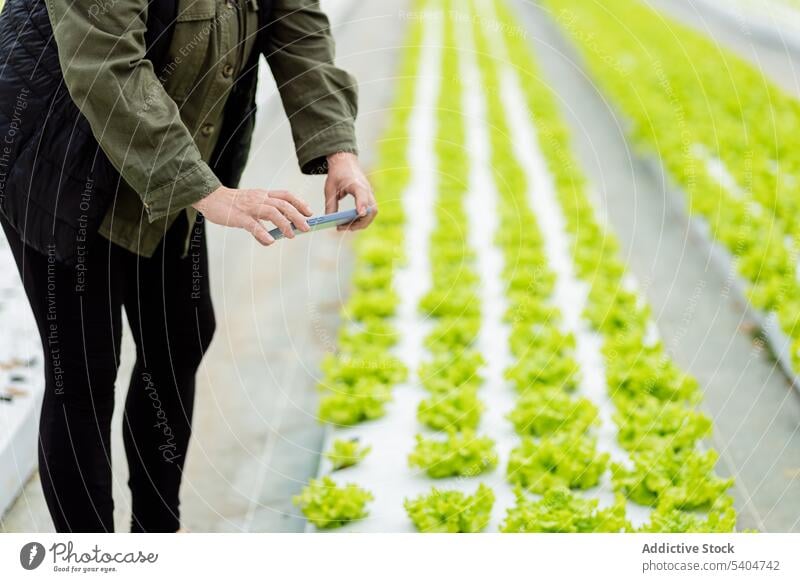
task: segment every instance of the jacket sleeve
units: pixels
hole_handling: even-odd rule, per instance
[[[146,55],[145,38],[148,0],[117,0],[110,9],[95,0],[47,0],[47,6],[66,86],[74,102],[87,119],[100,146],[124,179],[140,196],[151,222],[195,203],[221,185],[214,173],[204,161],[190,133],[181,120],[177,106],[164,89]]]
[[[357,113],[357,87],[353,77],[334,65],[335,48],[327,17],[322,11],[317,0],[273,0],[272,12],[262,48],[276,81],[285,110],[290,122],[299,164],[303,172],[309,174],[327,172],[326,155],[338,152],[358,152],[354,126]]]

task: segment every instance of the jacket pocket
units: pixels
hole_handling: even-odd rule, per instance
[[[207,64],[212,57],[212,40],[216,35],[216,0],[178,0],[178,12],[170,45],[168,61],[160,76],[167,93],[179,104],[187,98],[195,88],[201,77],[201,73],[209,68]]]

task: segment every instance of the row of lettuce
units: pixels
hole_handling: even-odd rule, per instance
[[[506,372],[509,388],[517,392],[516,405],[507,418],[521,437],[506,466],[506,478],[516,492],[516,504],[507,511],[501,532],[732,531],[736,516],[726,491],[732,483],[714,475],[715,452],[699,452],[698,443],[711,432],[711,421],[694,408],[700,397],[696,382],[676,369],[661,344],[648,340],[649,313],[639,297],[623,285],[625,273],[613,236],[599,223],[586,193],[585,180],[572,159],[568,133],[549,88],[540,76],[524,35],[506,35],[507,56],[520,81],[567,221],[576,272],[591,287],[585,317],[603,337],[609,396],[614,405],[619,444],[630,454],[630,463],[614,463],[596,447],[597,406],[575,393],[582,375],[574,356],[575,338],[561,330],[561,315],[551,300],[557,277],[548,265],[543,236],[528,202],[529,181],[514,152],[500,86],[501,61],[479,18],[456,18],[449,0],[438,0],[448,18],[443,18],[442,83],[438,106],[437,154],[439,169],[435,227],[430,244],[433,285],[419,308],[435,322],[425,344],[432,356],[417,373],[429,396],[418,407],[418,421],[439,435],[419,436],[408,463],[433,478],[475,478],[496,468],[498,458],[493,440],[477,433],[484,404],[479,397],[483,357],[475,348],[481,313],[473,254],[467,243],[464,202],[470,161],[464,146],[464,123],[463,110],[457,26],[471,27],[487,108],[492,170],[498,197],[499,227],[494,240],[503,253],[512,364]],[[398,300],[390,284],[401,256],[403,215],[399,199],[409,175],[403,163],[408,145],[407,128],[422,26],[413,25],[397,107],[381,150],[382,170],[375,174],[377,191],[383,194],[380,226],[358,241],[354,293],[345,311],[350,321],[340,336],[340,353],[326,361],[320,417],[328,423],[349,425],[382,417],[393,386],[405,379],[407,371],[390,353],[397,336],[391,324]],[[405,501],[408,515],[419,531],[473,532],[483,530],[489,521],[495,494],[481,483],[473,495],[445,489]],[[365,517],[371,494],[354,484],[340,486],[327,477],[312,481],[296,500],[310,521],[323,529]],[[329,455],[334,469],[356,463],[368,452],[357,442],[337,441]],[[653,507],[650,523],[635,529],[625,517],[628,502]],[[609,469],[617,500],[602,508],[592,494]],[[514,31],[513,19],[501,0],[491,0],[501,31]]]
[[[425,341],[428,357],[418,370],[418,379],[428,395],[418,406],[419,424],[442,434],[417,434],[417,445],[408,458],[411,467],[424,471],[431,479],[474,475],[496,467],[497,460],[493,440],[476,434],[485,405],[478,397],[478,391],[484,382],[481,372],[485,360],[476,345],[481,326],[481,303],[478,291],[480,277],[476,270],[476,251],[470,247],[468,232],[470,226],[465,205],[469,184],[470,166],[466,143],[462,76],[460,72],[458,47],[453,20],[445,17],[442,21],[444,31],[441,52],[441,88],[436,109],[437,132],[435,142],[437,165],[437,181],[434,224],[429,243],[431,286],[419,304],[421,316],[434,324]],[[445,14],[451,8],[452,0],[442,0],[440,5]]]
[[[319,384],[321,394],[318,414],[320,421],[335,426],[350,426],[384,417],[394,387],[408,377],[407,367],[391,353],[398,340],[398,333],[393,321],[400,300],[393,284],[397,268],[405,261],[403,229],[406,219],[401,196],[411,180],[411,169],[407,159],[409,144],[409,125],[414,106],[417,73],[422,52],[423,21],[417,18],[411,25],[398,76],[396,94],[385,133],[378,143],[376,170],[370,176],[371,182],[380,199],[380,218],[355,239],[355,265],[352,280],[352,293],[342,312],[343,323],[339,332],[337,352],[326,357],[322,364],[322,377]],[[339,485],[329,474],[311,481],[293,500],[310,522],[320,529],[336,528],[366,517],[373,494],[353,483]],[[361,462],[370,451],[370,446],[356,440],[336,439],[326,453],[332,471],[342,470]],[[424,2],[417,0],[417,8],[423,8]]]
[[[420,301],[420,315],[434,323],[425,341],[429,355],[418,371],[419,382],[428,394],[419,404],[418,421],[435,434],[418,433],[416,446],[409,456],[411,469],[422,471],[430,479],[475,478],[495,469],[499,461],[494,440],[478,430],[485,406],[477,394],[485,381],[482,372],[485,362],[477,344],[482,322],[482,307],[479,292],[480,276],[476,269],[476,250],[470,246],[469,230],[471,226],[466,206],[471,174],[464,106],[465,92],[471,89],[464,84],[457,25],[449,14],[457,4],[452,0],[442,0],[435,5],[442,10],[443,41],[441,51],[441,84],[436,111],[436,136],[437,180],[434,227],[430,239],[431,289]],[[460,491],[434,488],[431,492],[405,502],[406,509],[416,528],[424,532],[472,532],[484,529],[490,518],[495,496],[489,487],[481,484],[473,496]]]
[[[709,38],[661,15],[639,0],[610,0],[601,4],[585,0],[545,0],[555,19],[575,42],[601,87],[631,123],[631,133],[636,143],[650,153],[655,152],[686,195],[691,213],[707,222],[711,235],[733,255],[738,273],[747,283],[749,300],[756,309],[775,314],[783,332],[791,341],[790,363],[795,372],[800,371],[800,284],[797,277],[800,225],[796,219],[800,206],[800,152],[795,144],[800,127],[800,103],[767,80],[764,74]],[[719,169],[732,178],[735,188],[719,177]],[[624,23],[614,15],[627,14]]]

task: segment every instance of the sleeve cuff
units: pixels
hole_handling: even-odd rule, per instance
[[[328,170],[327,156],[336,153],[344,152],[358,154],[358,149],[353,124],[344,125],[340,124],[317,133],[297,148],[297,155],[301,171],[305,174],[326,174]]]
[[[176,179],[148,192],[143,201],[146,212],[150,223],[186,208],[199,201],[221,186],[221,182],[205,162],[198,162],[194,167],[179,175]]]

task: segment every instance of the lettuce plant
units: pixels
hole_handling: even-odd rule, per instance
[[[444,440],[435,437],[427,438],[418,434],[416,438],[417,443],[415,448],[409,456],[409,465],[424,470],[429,477],[436,479],[457,476],[467,477],[474,476],[493,470],[497,466],[498,459],[494,441],[488,437],[477,436],[472,430],[465,430],[461,432],[450,431]]]
[[[562,332],[554,325],[539,321],[534,323],[525,322],[512,326],[509,338],[509,344],[512,352],[516,357],[521,358],[533,352],[541,352],[552,354],[568,355],[573,353],[575,348],[575,339],[573,335]]]
[[[398,333],[395,327],[386,320],[379,318],[371,318],[343,328],[339,331],[338,344],[341,351],[349,354],[364,353],[374,349],[386,350],[394,346],[398,340]]]
[[[482,531],[487,525],[490,519],[495,497],[491,489],[481,483],[475,493],[471,496],[456,490],[438,490],[433,488],[429,494],[422,495],[414,499],[405,499],[404,506],[409,516],[419,532],[432,533],[474,533]]]
[[[385,288],[381,289],[374,289],[366,291],[355,291],[347,303],[344,308],[344,314],[347,319],[362,320],[372,318],[387,318],[393,315],[399,302],[399,298],[394,290],[390,288]]]
[[[646,451],[632,455],[633,467],[629,468],[618,464],[612,466],[614,488],[622,492],[631,500],[642,505],[655,506],[662,505],[686,510],[697,509],[707,509],[733,485],[733,479],[722,479],[712,472],[718,456],[712,449],[704,453],[694,450],[676,452],[668,450]]]
[[[564,488],[557,488],[547,491],[541,499],[535,500],[526,495],[519,487],[516,491],[516,505],[508,509],[506,518],[500,528],[501,533],[615,533],[629,531],[630,525],[625,518],[625,498],[619,495],[612,506],[600,509],[598,500],[584,498]]]
[[[378,269],[383,268],[393,268],[395,264],[403,261],[404,257],[401,245],[401,241],[375,237],[368,237],[360,240],[357,248],[359,260],[364,264],[370,267]],[[383,208],[381,208],[381,219],[383,219]]]
[[[333,442],[332,447],[325,455],[332,465],[332,470],[335,471],[354,466],[364,459],[371,450],[371,446],[362,446],[357,438],[352,439],[337,439]]]
[[[672,360],[668,359],[661,344],[646,346],[641,345],[634,351],[628,351],[630,344],[628,339],[617,338],[604,347],[607,358],[607,379],[612,398],[616,400],[637,400],[643,398],[653,397],[663,401],[694,403],[700,396],[696,380],[680,371]]]
[[[641,398],[633,402],[625,403],[614,416],[618,429],[618,441],[623,448],[630,451],[659,450],[671,449],[675,451],[694,448],[700,440],[710,435],[712,424],[711,419],[702,413],[673,402],[662,402],[654,398]]]
[[[608,333],[636,330],[642,330],[643,324],[649,316],[645,308],[640,305],[640,300],[636,294],[617,285],[607,286],[595,284],[591,287],[584,316],[598,330]]]
[[[373,500],[372,494],[354,484],[340,486],[328,476],[318,479],[312,479],[299,495],[293,497],[293,503],[299,507],[308,520],[320,529],[338,528],[356,520],[362,519],[368,515],[367,503]]]
[[[556,279],[555,274],[543,267],[546,263],[546,257],[542,251],[537,250],[538,255],[533,262],[537,265],[533,268],[516,268],[513,270],[505,269],[505,277],[507,281],[509,294],[514,295],[518,293],[542,299],[546,299],[550,297],[553,291]]]
[[[407,369],[401,361],[389,355],[385,350],[377,349],[366,349],[359,352],[357,356],[353,355],[343,355],[337,356],[329,355],[322,361],[322,368],[326,381],[334,385],[339,384],[354,385],[368,379],[375,383],[390,385],[404,381],[407,376]]]
[[[356,268],[352,278],[352,282],[355,289],[363,292],[376,291],[383,291],[391,288],[393,281],[393,269],[389,266],[384,266],[377,268],[371,268],[366,266]]]
[[[391,387],[387,384],[376,383],[368,379],[363,379],[353,384],[340,384],[331,386],[321,398],[319,409],[319,417],[321,421],[336,425],[349,426],[362,422],[376,419],[384,416],[386,404],[392,400]]]
[[[585,433],[589,427],[599,423],[597,408],[587,399],[573,397],[559,390],[528,391],[520,395],[514,409],[509,413],[508,418],[514,425],[516,431],[522,435],[537,436],[547,436],[557,432],[566,431],[581,433]]]
[[[478,371],[484,364],[484,359],[478,351],[469,350],[456,354],[445,354],[437,356],[420,366],[418,374],[424,387],[432,392],[448,391],[453,388],[464,386],[478,386],[484,381]]]
[[[517,293],[515,297],[514,295],[509,296],[509,304],[504,317],[504,321],[508,323],[527,323],[532,324],[546,322],[554,325],[560,321],[561,316],[557,308],[544,302],[538,298],[525,293]]]
[[[678,509],[667,503],[659,506],[651,512],[649,522],[636,531],[643,533],[730,533],[735,531],[736,523],[736,513],[733,507],[733,499],[729,496],[725,495],[718,498],[707,512],[694,512]]]
[[[426,294],[421,301],[421,309],[428,315],[436,317],[476,317],[480,315],[480,299],[473,289],[445,288],[436,287]]]
[[[511,483],[540,494],[557,487],[585,490],[596,486],[607,467],[609,458],[607,453],[598,453],[596,449],[596,440],[590,437],[561,433],[537,441],[529,437],[524,438],[519,446],[512,450],[507,469],[507,479]]]
[[[538,390],[553,388],[561,389],[567,391],[572,391],[576,389],[580,378],[580,371],[577,363],[573,358],[566,356],[561,356],[543,351],[537,351],[519,360],[506,371],[505,375],[507,379],[511,380],[519,391]]]
[[[448,391],[436,392],[418,404],[417,419],[423,424],[435,430],[453,430],[476,429],[479,423],[481,415],[485,407],[477,396],[477,388],[470,386],[461,386]]]
[[[480,319],[475,317],[457,317],[453,318],[441,318],[425,340],[425,345],[432,353],[437,354],[459,353],[473,345],[478,335],[480,327]]]

